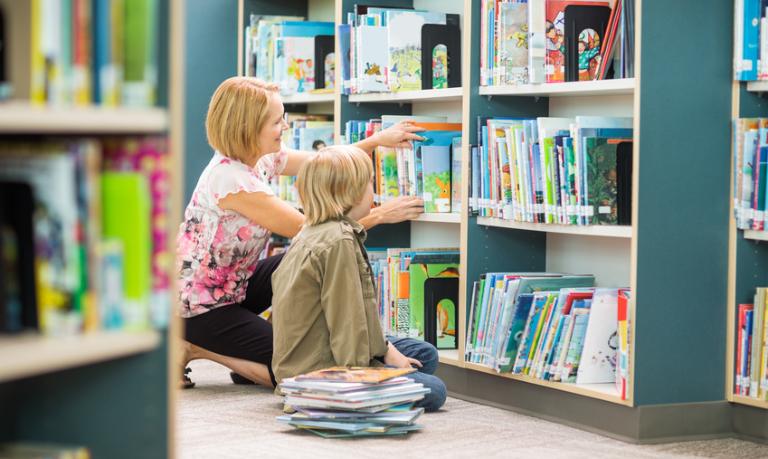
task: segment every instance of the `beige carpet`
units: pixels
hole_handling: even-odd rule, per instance
[[[422,431],[403,438],[374,438],[349,440],[320,438],[309,433],[296,431],[276,422],[274,418],[281,413],[280,399],[269,390],[252,386],[237,386],[230,383],[228,370],[211,362],[197,361],[192,363],[191,377],[197,384],[194,389],[182,391],[178,411],[178,455],[183,459],[302,457],[339,459],[343,457],[400,459],[404,458],[457,457],[476,459],[489,457],[510,458],[680,458],[704,457],[709,458],[768,458],[768,446],[734,439],[689,442],[661,445],[632,445],[568,427],[507,411],[450,398],[441,412],[423,415],[418,422],[425,427]]]

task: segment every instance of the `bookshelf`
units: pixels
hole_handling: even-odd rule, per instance
[[[734,429],[740,434],[764,439],[767,435],[763,426],[768,419],[768,401],[735,394],[736,344],[738,321],[738,305],[744,303],[753,303],[756,288],[768,286],[768,232],[737,229],[733,211],[733,203],[728,217],[729,233],[728,279],[726,353],[725,397],[733,406]],[[766,117],[763,92],[767,89],[764,81],[742,83],[732,82],[732,118]],[[725,152],[730,159],[734,154],[730,146]],[[732,192],[729,188],[729,198]]]
[[[469,183],[469,146],[477,144],[476,123],[477,116],[520,117],[598,115],[634,117],[633,225],[621,227],[526,224],[474,217],[463,204],[460,214],[424,215],[415,221],[375,228],[369,234],[369,247],[460,247],[459,350],[440,350],[441,373],[452,395],[521,411],[633,441],[727,434],[733,431],[723,392],[726,370],[724,315],[732,309],[725,261],[728,257],[728,164],[723,152],[730,148],[729,134],[731,41],[706,36],[701,43],[701,28],[722,30],[722,18],[731,15],[731,5],[709,0],[700,6],[709,13],[693,24],[687,7],[658,0],[635,0],[635,77],[628,79],[505,87],[479,87],[480,2],[469,0],[371,0],[372,6],[401,6],[461,14],[462,39],[462,88],[402,93],[343,95],[337,87],[333,95],[334,132],[339,140],[345,121],[391,115],[447,115],[449,122],[463,122],[462,183]],[[629,397],[622,401],[612,384],[582,385],[546,382],[520,375],[504,374],[463,360],[467,308],[472,282],[488,271],[547,271],[595,273],[598,286],[633,289]],[[264,14],[308,14],[309,18],[344,23],[355,2],[351,0],[313,0],[277,4],[261,1],[238,1],[238,35],[221,44],[218,55],[242,56],[241,29],[248,8]],[[207,86],[187,95],[202,113],[213,88],[239,65],[230,57]],[[739,236],[739,266],[752,266],[756,260],[741,253],[765,252],[765,245]],[[210,156],[204,139],[195,139],[195,147],[202,144],[206,160]],[[746,289],[746,275],[740,275],[739,291]],[[462,203],[468,203],[468,187],[462,187]],[[707,49],[710,59],[701,60],[701,49]],[[209,23],[219,13],[210,8]],[[338,60],[336,81],[341,81]],[[187,172],[192,181],[198,175]]]
[[[161,338],[159,333],[154,331],[136,333],[124,332],[99,332],[67,337],[54,338],[35,335],[16,337],[0,337],[0,362],[4,363],[0,371],[0,382],[10,381],[87,365],[152,351],[160,345]]]
[[[0,338],[0,424],[8,428],[0,430],[0,442],[46,442],[76,444],[87,447],[94,457],[161,457],[174,455],[173,409],[178,372],[173,363],[180,324],[169,317],[167,326],[140,332],[116,331],[94,331],[74,336],[44,336],[36,334],[4,335]],[[15,90],[11,99],[0,103],[0,136],[4,140],[21,136],[33,142],[45,141],[45,136],[102,138],[106,136],[163,135],[169,138],[168,166],[172,172],[181,169],[183,145],[181,122],[183,111],[183,54],[185,1],[159,2],[158,19],[162,32],[158,39],[157,105],[150,108],[54,105],[39,105],[30,103],[30,3],[0,0],[10,37],[8,52],[8,76]],[[172,185],[168,205],[170,209],[167,230],[172,241],[181,213],[181,174],[172,174]],[[112,418],[119,414],[120,429],[115,429]],[[131,443],[130,453],[124,446]]]
[[[44,107],[34,106],[20,102],[0,103],[0,134],[109,134],[162,133],[167,131],[169,127],[169,118],[167,110],[159,108],[133,109],[129,108],[79,107],[72,108]]]

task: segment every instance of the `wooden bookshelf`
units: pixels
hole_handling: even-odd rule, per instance
[[[284,105],[295,104],[326,104],[333,103],[335,98],[335,94],[331,92],[329,93],[303,93],[285,96],[280,96]]]
[[[456,88],[436,89],[413,91],[408,91],[389,93],[379,93],[361,94],[349,95],[349,103],[394,103],[392,102],[408,103],[424,101],[427,102],[437,102],[458,101],[462,100],[462,95],[463,91],[461,87]]]
[[[761,231],[745,230],[744,233],[744,238],[752,240],[761,241],[768,241],[768,231]]]
[[[440,363],[444,364],[458,367],[462,367],[463,363],[459,356],[458,349],[454,349],[450,350],[438,350],[439,358]]]
[[[580,226],[578,225],[570,225],[548,224],[517,222],[503,219],[486,217],[478,217],[477,221],[478,225],[503,228],[553,233],[603,237],[628,238],[632,238],[632,226],[593,225]]]
[[[588,81],[556,83],[534,84],[528,84],[516,86],[487,86],[479,88],[479,94],[485,96],[539,96],[550,97],[573,96],[588,96],[611,95],[633,94],[635,87],[635,78],[627,78],[625,79]]]
[[[745,405],[757,408],[768,410],[768,401],[762,400],[757,399],[740,395],[730,394],[728,399],[730,402],[742,405]]]
[[[428,222],[439,223],[456,224],[460,224],[461,220],[461,215],[458,213],[424,213],[417,218],[412,220],[414,222]]]
[[[169,118],[168,111],[162,108],[90,107],[59,107],[37,106],[19,102],[0,103],[0,134],[114,134],[159,133],[167,131],[169,127]]]
[[[110,360],[150,351],[156,348],[160,342],[160,335],[156,330],[138,333],[122,332],[98,332],[68,337],[47,337],[36,335],[0,338],[0,382],[48,373]]]
[[[464,367],[479,372],[485,373],[504,378],[523,382],[552,389],[579,395],[586,397],[605,401],[619,405],[632,406],[632,402],[628,400],[622,400],[616,389],[614,384],[610,383],[602,384],[576,384],[545,381],[525,375],[506,373],[500,373],[490,368],[473,363],[465,362]]]

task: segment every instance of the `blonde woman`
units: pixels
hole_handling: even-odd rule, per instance
[[[271,275],[282,259],[282,254],[259,261],[259,255],[272,233],[293,238],[306,220],[302,214],[273,194],[267,182],[275,175],[296,175],[300,167],[314,154],[285,148],[281,143],[281,133],[288,128],[277,85],[246,77],[234,77],[224,81],[212,96],[206,120],[207,141],[215,151],[211,160],[201,175],[185,212],[178,239],[178,257],[180,264],[180,314],[185,323],[183,369],[190,360],[205,359],[215,361],[231,369],[233,382],[252,382],[271,387],[276,383],[271,367],[272,349],[272,325],[258,316],[272,304]],[[412,198],[401,198],[377,208],[359,222],[367,228],[384,223],[394,223],[415,218],[423,211],[423,201]],[[404,146],[421,138],[415,134],[419,129],[403,122],[354,145],[369,153],[377,146]],[[184,388],[194,384],[184,374]]]
[[[431,390],[415,405],[436,412],[446,400],[445,384],[433,374],[438,364],[438,353],[433,345],[416,339],[385,337],[379,320],[375,285],[364,244],[366,233],[360,222],[369,215],[373,198],[371,161],[363,151],[353,146],[333,146],[322,150],[303,165],[298,174],[297,187],[301,201],[306,207],[306,224],[294,240],[284,259],[272,276],[275,299],[273,306],[274,343],[273,368],[278,381],[316,370],[337,366],[389,366],[406,368],[417,367],[419,371],[407,376]]]

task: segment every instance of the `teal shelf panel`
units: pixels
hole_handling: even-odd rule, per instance
[[[705,0],[696,6],[707,13],[691,23],[689,5],[659,0],[647,0],[640,3],[643,30],[640,35],[640,106],[635,108],[640,117],[639,190],[637,206],[637,241],[634,399],[636,405],[695,402],[722,400],[725,374],[725,333],[728,242],[730,121],[731,102],[732,22],[721,20],[733,15],[733,3]],[[718,29],[718,36],[701,36],[695,30]],[[702,60],[702,50],[706,50],[707,58]]]

